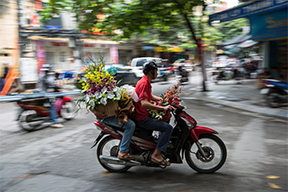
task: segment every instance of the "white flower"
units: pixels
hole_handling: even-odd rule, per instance
[[[107,95],[108,99],[113,99],[115,96],[113,92],[111,91],[109,91]]]
[[[119,88],[118,87],[114,87],[113,92],[118,92],[119,90]]]
[[[107,103],[107,98],[103,97],[102,96],[101,101],[100,99],[101,104],[106,105]]]
[[[103,95],[99,92],[97,92],[94,94],[97,100],[101,98],[102,96]]]
[[[90,99],[90,97],[86,94],[85,98],[85,102],[88,103]]]
[[[116,93],[116,97],[121,98],[121,92],[119,91],[117,92]]]
[[[94,100],[90,100],[89,103],[89,104],[93,109],[95,107],[95,103]]]
[[[105,87],[103,87],[101,91],[102,93],[102,94],[107,92],[107,88]]]

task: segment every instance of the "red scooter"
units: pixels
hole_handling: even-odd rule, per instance
[[[20,109],[18,116],[16,120],[19,121],[19,126],[23,129],[28,132],[33,131],[41,126],[43,123],[52,121],[51,120],[50,113],[50,107],[51,107],[47,98],[40,97],[42,98],[31,99],[21,100],[16,103],[19,105]],[[72,97],[66,97],[60,96],[62,97],[57,98],[54,104],[54,106],[56,110],[58,118],[64,118],[65,120],[69,120],[75,117],[76,113],[74,112],[77,110],[76,105]]]
[[[184,111],[186,107],[185,103],[179,99],[175,99],[171,104],[177,109],[173,113],[175,121],[175,125],[173,128],[173,132],[166,152],[161,153],[171,163],[183,163],[182,159],[184,155],[187,163],[191,168],[200,173],[213,173],[222,167],[226,159],[227,153],[226,146],[220,138],[216,136],[217,131],[206,127],[198,126],[196,120]],[[143,165],[149,167],[158,167],[165,168],[165,166],[156,164],[151,161],[151,156],[157,144],[157,136],[153,136],[152,131],[147,130],[136,127],[135,131],[132,138],[129,150],[129,153],[135,155],[135,160],[131,160],[127,161],[118,159],[117,156],[119,150],[120,140],[122,139],[123,129],[108,124],[104,124],[96,120],[94,122],[97,128],[98,128],[102,131],[96,139],[92,148],[98,144],[97,149],[97,158],[101,165],[107,170],[111,172],[125,172],[133,166],[138,166]]]

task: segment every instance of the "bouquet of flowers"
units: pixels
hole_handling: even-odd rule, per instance
[[[98,110],[96,111],[106,112],[108,116],[116,116],[119,112],[119,104],[121,101],[121,107],[125,107],[130,100],[130,98],[124,87],[118,87],[116,79],[112,76],[117,73],[117,69],[115,67],[111,67],[105,71],[103,62],[97,63],[94,62],[89,64],[86,68],[84,78],[85,79],[80,81],[82,88],[82,92],[86,94],[82,98],[78,99],[78,102],[84,102],[86,105],[86,109],[91,111]]]
[[[180,81],[179,83],[175,85],[164,94],[161,95],[161,100],[154,103],[156,105],[166,106],[172,103],[174,99],[179,98],[179,94],[180,94],[182,90],[182,86],[180,89]],[[150,116],[159,120],[165,121],[165,122],[169,120],[171,116],[170,112],[165,111],[149,110],[149,112]]]

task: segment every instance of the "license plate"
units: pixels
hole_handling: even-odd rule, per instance
[[[260,94],[267,94],[269,90],[270,89],[261,89]]]

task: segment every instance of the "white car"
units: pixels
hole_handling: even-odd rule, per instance
[[[160,80],[167,81],[168,75],[166,68],[165,68],[161,66],[162,60],[161,58],[153,57],[138,57],[140,58],[136,58],[132,59],[131,64],[131,69],[136,75],[138,79],[142,78],[144,74],[143,73],[143,64],[147,62],[148,61],[153,61],[159,66],[158,70],[158,74],[157,79]]]

